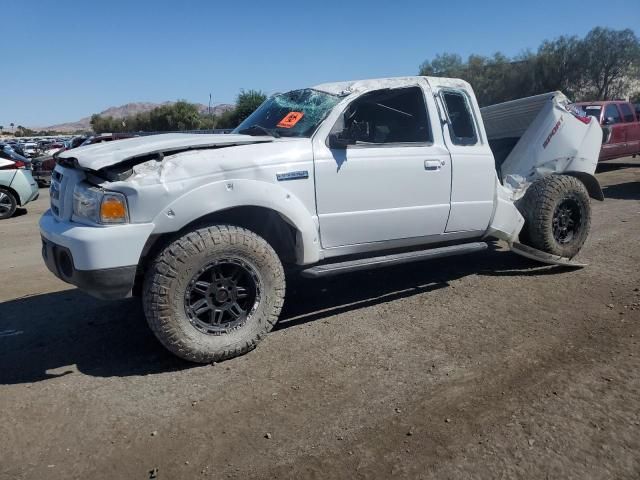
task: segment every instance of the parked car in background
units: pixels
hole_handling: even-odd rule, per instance
[[[15,150],[14,147],[8,144],[0,144],[0,159],[9,160],[15,162],[18,168],[24,168],[31,169],[31,160],[22,155]]]
[[[50,185],[52,172],[55,167],[56,160],[54,155],[47,155],[39,157],[32,160],[32,176],[40,187],[45,187]]]
[[[71,149],[76,148],[83,144],[88,137],[86,136],[76,136],[66,141],[65,144],[66,149]]]
[[[44,154],[47,155],[52,155],[64,149],[65,148],[65,144],[61,142],[51,142],[53,143],[46,144],[44,147]]]
[[[637,111],[637,106],[625,101],[599,101],[595,102],[584,102],[576,103],[586,114],[597,119],[603,129],[603,140],[599,160],[609,160],[627,156],[634,156],[640,153],[640,117]]]
[[[24,157],[28,157],[27,153],[25,152],[22,144],[15,142],[8,143],[8,145],[14,152]]]
[[[0,220],[8,218],[12,216],[18,206],[23,206],[32,201],[38,198],[39,194],[38,186],[32,176],[31,171],[23,167],[20,167],[18,162],[11,160],[0,158]]]
[[[33,142],[27,142],[23,144],[23,146],[24,156],[29,157],[30,157],[34,156],[37,150],[37,143]]]
[[[34,159],[32,163],[33,176],[39,186],[44,187],[49,186],[51,182],[51,176],[56,164],[57,155],[64,151],[73,149],[81,146],[115,140],[123,138],[127,138],[131,135],[125,134],[115,134],[115,139],[113,134],[106,134],[92,137],[82,136],[75,137],[65,142],[63,147],[50,154],[45,154]],[[91,140],[94,143],[86,143]]]

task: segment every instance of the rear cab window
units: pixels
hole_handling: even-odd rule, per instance
[[[478,142],[478,136],[475,122],[468,98],[462,91],[444,90],[442,93],[442,98],[444,102],[448,119],[450,136],[453,144],[465,146],[476,145]]]

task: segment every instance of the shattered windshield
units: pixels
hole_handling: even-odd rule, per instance
[[[234,133],[254,135],[271,135],[277,137],[310,137],[335,105],[342,99],[338,96],[311,89],[301,89],[271,97],[267,100],[235,129]]]

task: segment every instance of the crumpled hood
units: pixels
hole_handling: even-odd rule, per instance
[[[65,151],[59,154],[59,158],[76,160],[78,167],[95,171],[138,157],[161,153],[168,154],[191,149],[199,149],[272,142],[275,138],[268,136],[254,136],[235,134],[193,134],[170,133],[138,137],[96,144]]]

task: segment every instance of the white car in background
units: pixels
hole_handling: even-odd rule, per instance
[[[26,156],[30,158],[36,153],[37,148],[37,144],[34,142],[27,142],[23,144],[23,150]]]
[[[18,167],[15,162],[6,159],[0,158],[0,221],[10,217],[15,213],[17,206],[24,206],[28,203],[38,198],[39,194],[38,186],[31,174],[31,171],[23,167]]]

